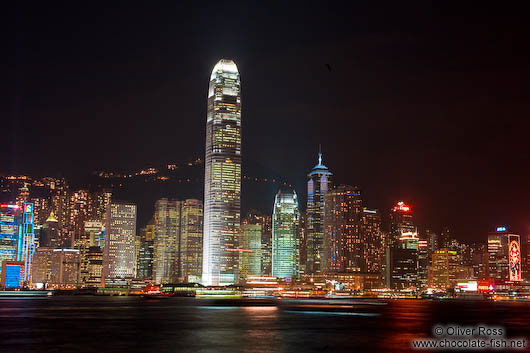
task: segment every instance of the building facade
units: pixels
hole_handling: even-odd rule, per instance
[[[520,243],[520,235],[509,232],[505,226],[498,226],[495,232],[490,232],[488,235],[488,263],[489,267],[488,271],[489,278],[494,280],[517,281],[521,281],[522,259],[522,255]]]
[[[298,234],[299,222],[299,209],[297,196],[295,191],[283,191],[279,190],[275,198],[272,220],[272,275],[279,278],[288,279],[298,277],[299,251],[299,238]]]
[[[153,278],[156,283],[177,283],[179,267],[179,258],[180,224],[182,202],[174,200],[162,199],[155,202],[154,225],[154,238],[153,261]]]
[[[324,196],[331,187],[331,180],[332,174],[325,165],[322,164],[322,153],[318,154],[318,163],[311,171],[308,175],[307,192],[306,226],[305,255],[305,273],[310,274],[321,272],[321,265],[323,254],[323,248],[324,208]]]
[[[103,260],[103,279],[131,278],[135,278],[136,258],[135,244],[136,232],[136,223],[137,209],[135,204],[127,203],[112,202],[107,209],[105,232],[105,242]]]
[[[241,227],[240,252],[241,258],[241,269],[240,274],[242,282],[246,281],[249,276],[254,276],[261,275],[262,270],[261,269],[262,246],[261,242],[262,234],[262,224],[251,224],[243,220]]]
[[[366,272],[366,267],[362,243],[361,226],[362,204],[360,189],[354,187],[345,185],[341,185],[336,188],[326,193],[324,197],[325,208],[324,213],[324,227],[323,250],[321,257],[321,269],[323,273],[345,272],[349,273],[356,272]]]
[[[198,282],[202,274],[203,233],[203,205],[202,201],[195,199],[187,199],[182,204],[180,227],[181,231],[179,247],[179,263],[180,267],[178,275],[180,281],[189,282]]]
[[[231,60],[222,59],[215,66],[210,77],[208,96],[206,135],[205,181],[202,283],[206,285],[225,285],[235,283],[239,276],[239,265],[238,240],[240,223],[241,183],[241,143],[242,137],[241,114],[241,84],[240,77],[236,64]]]

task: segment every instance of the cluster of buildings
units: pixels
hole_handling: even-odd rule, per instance
[[[204,199],[173,200],[164,198],[155,202],[153,216],[145,227],[137,228],[137,205],[112,199],[112,191],[71,190],[64,179],[17,177],[2,178],[2,189],[18,186],[17,196],[12,204],[0,205],[0,249],[2,286],[69,289],[80,288],[120,288],[149,283],[159,284],[198,283],[210,287],[243,285],[262,277],[294,290],[305,288],[331,288],[337,291],[363,292],[389,290],[399,292],[446,291],[516,286],[529,280],[530,238],[516,234],[501,226],[489,234],[483,244],[469,245],[456,241],[448,228],[438,232],[417,227],[411,206],[401,201],[387,212],[365,206],[359,187],[333,184],[333,174],[324,164],[320,152],[317,163],[307,176],[307,202],[304,212],[293,188],[281,188],[270,202],[272,212],[251,211],[241,216],[241,167],[242,163],[241,84],[239,73],[234,61],[222,59],[216,64],[210,77],[207,105]]]

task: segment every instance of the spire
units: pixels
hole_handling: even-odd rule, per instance
[[[55,216],[53,210],[52,210],[50,214],[50,215],[46,221],[47,222],[58,222],[58,221]]]
[[[322,157],[321,148],[321,144],[319,144],[318,162],[318,165],[321,166],[322,164]]]

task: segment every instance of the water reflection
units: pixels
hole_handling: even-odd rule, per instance
[[[264,304],[260,302],[229,302],[219,303],[189,298],[176,298],[157,302],[143,301],[139,298],[79,297],[53,297],[48,300],[9,300],[0,302],[1,325],[2,349],[7,352],[22,352],[73,351],[77,353],[92,352],[246,352],[409,352],[411,340],[430,336],[433,327],[436,323],[470,325],[481,323],[506,327],[509,337],[530,337],[530,303],[476,302],[405,300],[372,303],[347,301],[311,301],[297,300],[281,301],[280,306]]]

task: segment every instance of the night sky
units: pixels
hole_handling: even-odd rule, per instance
[[[0,172],[80,177],[96,169],[136,169],[150,165],[191,160],[204,154],[207,87],[211,69],[220,58],[234,58],[242,77],[243,161],[244,175],[281,176],[294,185],[305,201],[306,173],[316,164],[319,143],[336,182],[361,186],[366,206],[387,210],[398,199],[411,203],[421,225],[452,226],[458,239],[480,241],[494,225],[504,224],[525,235],[530,232],[529,134],[530,32],[528,8],[516,7],[510,2],[480,3],[480,7],[458,2],[456,6],[417,2],[366,2],[372,5],[318,2],[208,3],[204,1],[186,1],[181,4],[133,1],[100,6],[92,2],[44,3],[19,2],[11,15],[15,48],[9,51],[8,128],[3,127],[4,147],[1,152]],[[242,195],[247,206],[257,198],[274,195]]]

